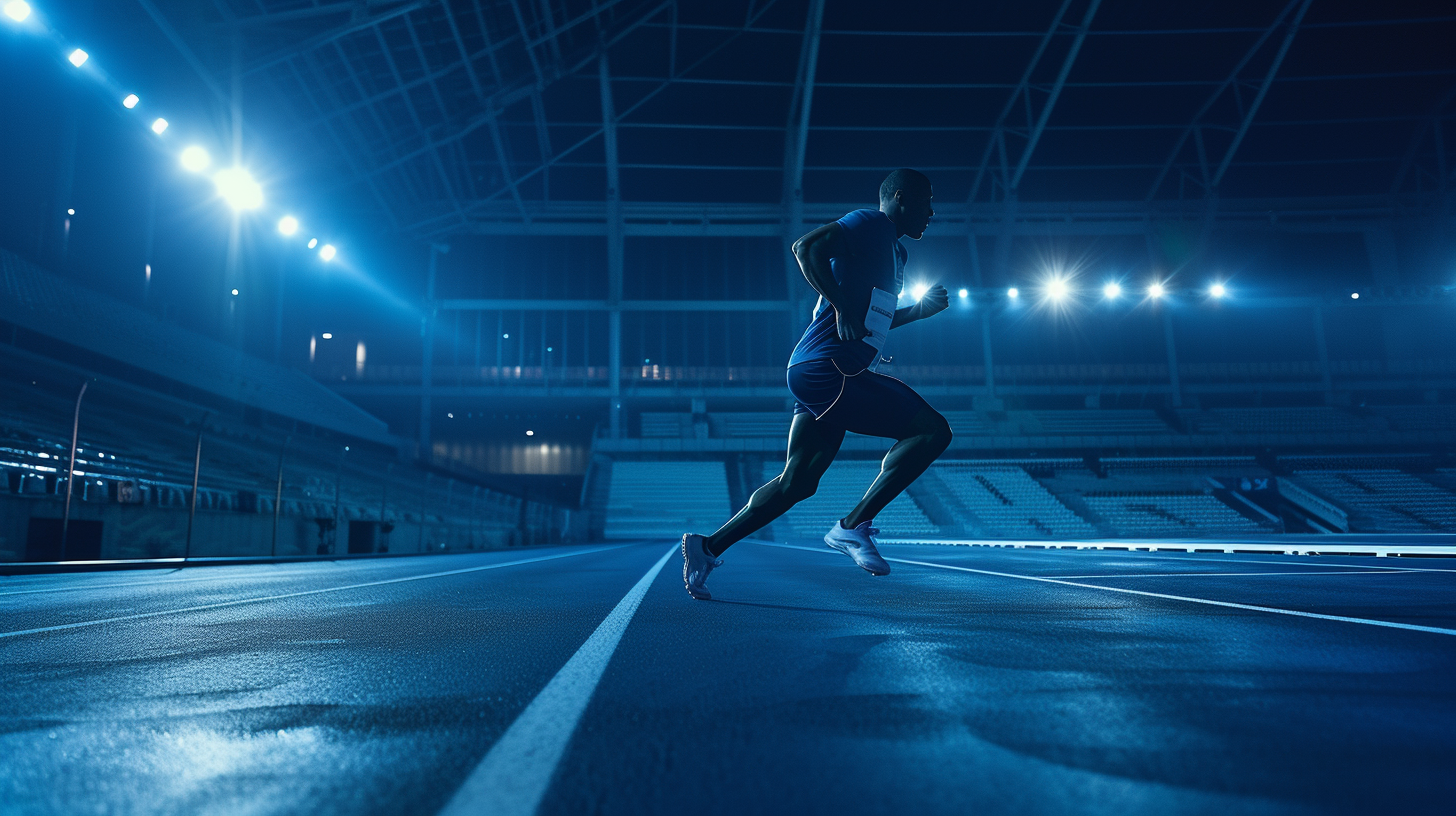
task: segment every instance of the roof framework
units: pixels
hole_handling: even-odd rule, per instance
[[[212,17],[179,0],[138,0],[219,102],[245,110],[251,127],[302,152],[294,160],[338,194],[366,200],[382,221],[410,238],[432,240],[463,233],[604,233],[614,211],[638,234],[772,234],[868,199],[888,168],[913,165],[933,175],[940,212],[972,233],[1027,229],[1027,224],[1181,217],[1236,218],[1247,212],[1362,214],[1450,199],[1452,164],[1444,131],[1456,115],[1456,18],[1444,4],[1403,0],[1386,3],[1161,3],[1154,0],[1043,0],[988,8],[944,0],[898,20],[883,3],[794,0],[212,0]],[[234,46],[203,54],[187,44],[222,40]]]

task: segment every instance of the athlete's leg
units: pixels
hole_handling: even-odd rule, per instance
[[[861,501],[841,522],[843,528],[852,530],[860,524],[873,518],[911,483],[923,473],[948,446],[952,437],[950,428],[944,417],[928,406],[923,406],[914,416],[891,449],[883,459],[881,471]]]
[[[747,504],[715,533],[705,537],[704,548],[715,557],[730,546],[775,520],[795,504],[813,495],[822,476],[833,460],[843,440],[845,431],[819,422],[809,412],[794,415],[789,434],[786,464],[782,474],[755,491]]]

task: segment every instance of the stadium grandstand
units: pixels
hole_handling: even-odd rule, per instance
[[[0,0],[0,666],[0,812],[556,813],[761,812],[1448,812],[1456,786],[1443,761],[1456,746],[1456,605],[1456,250],[1456,7],[1436,2],[1058,0],[884,5],[856,0],[137,0]],[[836,305],[874,254],[828,241],[869,241],[863,218],[897,234],[879,306],[890,338],[866,345]],[[795,348],[840,377],[822,405],[791,384]],[[889,423],[908,386],[932,409]],[[863,380],[839,365],[869,347]],[[916,237],[913,197],[935,211]]]

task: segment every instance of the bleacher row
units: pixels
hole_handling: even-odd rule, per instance
[[[1107,466],[1102,478],[1090,472],[1080,460],[1045,460],[1033,462],[939,461],[875,519],[885,538],[1085,539],[1103,537],[1193,537],[1283,532],[1280,517],[1233,493],[1209,474],[1234,474],[1233,482],[1277,484],[1248,457],[1207,457],[1200,459],[1119,460]],[[608,538],[674,537],[684,532],[712,532],[733,512],[726,466],[717,461],[619,461],[612,464],[604,527]],[[1350,532],[1456,532],[1456,470],[1441,470],[1415,475],[1396,468],[1377,468],[1357,460],[1326,462],[1327,467],[1295,470],[1291,489],[1311,491],[1348,515]],[[878,474],[878,461],[837,461],[823,476],[816,494],[792,509],[762,534],[781,539],[818,538],[855,505]],[[778,476],[781,465],[766,461],[753,485],[744,485],[745,493]]]
[[[1456,433],[1456,405],[1424,405],[1378,406],[1356,410],[1324,406],[1253,408],[1180,409],[1164,415],[1150,409],[1025,410],[999,411],[948,410],[943,412],[956,435],[1006,435],[1076,437],[1188,434],[1217,436],[1238,435],[1330,435],[1387,432]],[[713,438],[783,436],[791,420],[788,412],[717,412],[696,418],[687,412],[645,412],[640,415],[640,435],[644,438],[692,438],[705,434]]]

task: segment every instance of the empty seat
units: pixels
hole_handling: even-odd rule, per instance
[[[612,466],[605,529],[607,539],[675,537],[687,532],[709,533],[729,518],[731,511],[725,468],[722,462],[703,461],[653,462],[617,461]]]

